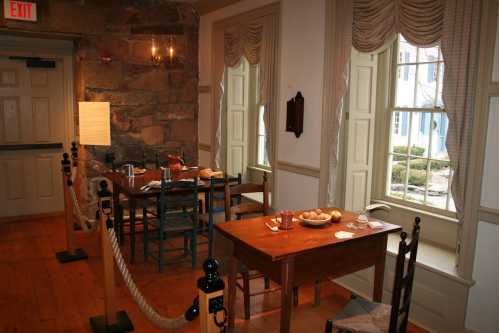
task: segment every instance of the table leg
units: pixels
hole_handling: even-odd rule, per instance
[[[281,264],[281,312],[280,329],[280,333],[290,333],[290,328],[291,316],[293,300],[293,288],[294,266],[294,258],[288,258],[283,260]]]
[[[375,265],[374,277],[373,296],[373,302],[382,302],[383,289],[384,275],[386,254],[387,240],[387,236],[386,233],[379,242],[379,246],[377,259]]]
[[[209,203],[210,193],[207,191],[205,191],[204,196],[204,211],[205,213],[209,213]]]
[[[236,289],[236,282],[238,267],[239,266],[238,259],[235,257],[233,255],[229,262],[228,281],[228,314],[229,318],[228,323],[228,332],[231,333],[234,331],[235,323],[235,311]]]
[[[136,211],[136,201],[134,198],[130,197],[129,202],[130,208],[129,206],[130,213],[129,211],[130,217],[129,216],[130,229],[130,263],[133,264],[135,260],[135,233]]]
[[[113,182],[113,197],[114,219],[114,227],[118,234],[118,240],[121,245],[123,242],[123,238],[120,232],[123,226],[123,224],[122,217],[120,213],[119,200],[119,188]]]

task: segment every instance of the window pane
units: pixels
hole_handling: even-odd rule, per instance
[[[402,35],[399,35],[399,46],[398,63],[412,63],[416,62],[417,47],[411,45],[406,41]]]
[[[419,203],[424,203],[425,188],[427,171],[426,167],[429,160],[422,158],[414,159],[410,160],[409,176],[407,185],[407,189],[406,200],[407,200]]]
[[[394,156],[390,156],[389,161],[389,169],[388,171],[391,176],[390,179],[390,184],[388,188],[388,195],[403,199],[404,193],[405,182],[405,178],[407,166],[406,159],[398,159]]]
[[[428,157],[429,148],[430,128],[430,123],[431,113],[423,112],[412,112],[411,138],[410,143],[411,148],[410,152],[411,156],[422,157]]]
[[[417,86],[416,101],[416,107],[428,108],[432,108],[435,104],[436,85],[437,73],[437,63],[433,64],[423,64],[419,65],[418,70]]]
[[[261,105],[259,108],[258,115],[258,135],[266,135],[265,130],[264,114],[265,110],[265,106]]]
[[[439,53],[439,48],[440,47],[436,46],[435,47],[425,48],[419,48],[418,62],[425,62],[438,61]]]
[[[430,171],[428,185],[428,190],[427,203],[432,206],[443,209],[446,209],[448,189],[448,185],[450,173],[449,162],[435,161],[431,161],[430,167]]]
[[[415,82],[416,72],[416,65],[402,65],[398,67],[397,72],[396,95],[396,99],[395,103],[397,107],[413,107],[414,105]]]
[[[408,140],[409,118],[409,112],[393,112],[392,115],[391,136],[390,140],[391,144],[390,151],[391,152],[399,154],[407,154]]]
[[[448,119],[446,113],[435,113],[433,117],[432,130],[431,158],[447,160],[449,159],[445,144],[448,130]]]
[[[440,66],[439,71],[438,88],[437,97],[436,106],[443,108],[444,106],[442,97],[443,81],[444,72],[445,68],[444,63],[440,63],[439,66]]]

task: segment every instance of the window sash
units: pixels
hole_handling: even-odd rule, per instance
[[[432,206],[427,203],[428,191],[428,183],[430,176],[431,161],[441,162],[442,161],[448,162],[450,161],[431,157],[431,148],[433,133],[430,126],[430,141],[428,145],[429,149],[428,156],[417,156],[409,154],[409,147],[411,147],[411,141],[413,122],[413,112],[421,113],[425,112],[430,113],[430,124],[432,124],[434,117],[434,113],[445,113],[445,109],[437,105],[439,89],[440,71],[441,67],[445,65],[441,55],[441,51],[439,48],[439,57],[434,61],[426,61],[418,62],[420,49],[419,47],[416,52],[416,62],[404,62],[400,57],[398,47],[399,39],[397,39],[393,47],[393,53],[391,59],[391,77],[389,89],[388,108],[389,116],[387,117],[388,127],[386,145],[386,151],[384,158],[384,187],[383,196],[385,200],[394,202],[414,208],[454,218],[457,214],[449,209],[451,195],[451,183],[453,172],[451,168],[449,174],[445,209]],[[413,105],[416,105],[418,72],[420,65],[435,64],[436,68],[434,107],[429,108],[411,107],[400,107],[396,106],[397,86],[397,74],[400,66],[416,65]],[[424,203],[419,203],[405,199],[407,195],[410,172],[410,165],[409,160],[412,158],[418,158],[425,159],[427,163],[425,185]],[[391,151],[392,143],[393,122],[392,118],[396,112],[409,112],[408,131],[407,154],[396,154]],[[404,199],[397,198],[390,194],[391,176],[391,156],[398,156],[402,156],[406,158],[406,170],[404,186]],[[403,132],[402,114],[399,114],[399,133]],[[441,133],[436,133],[437,137],[441,137]]]

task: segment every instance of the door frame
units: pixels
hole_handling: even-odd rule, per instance
[[[49,36],[46,38],[40,38],[9,35],[0,34],[0,42],[2,45],[0,52],[0,56],[22,56],[47,58],[57,60],[62,62],[63,70],[63,88],[64,118],[65,129],[64,134],[63,150],[68,151],[71,146],[71,142],[76,141],[75,126],[75,111],[74,58],[74,50],[75,48],[73,40],[53,39]]]

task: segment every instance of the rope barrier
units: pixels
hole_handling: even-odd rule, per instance
[[[130,293],[144,315],[157,326],[163,329],[176,329],[183,326],[189,322],[184,315],[179,316],[175,318],[171,318],[163,317],[152,308],[147,302],[144,297],[138,289],[128,269],[121,253],[115,232],[113,228],[108,228],[108,236],[112,249],[116,264]]]
[[[73,210],[78,220],[81,227],[84,232],[91,232],[95,230],[97,225],[95,220],[94,219],[90,219],[82,213],[78,200],[76,193],[73,187],[72,186],[68,188],[70,189],[69,193],[70,193],[73,204]],[[92,204],[97,204],[97,202],[93,203],[89,203]]]

